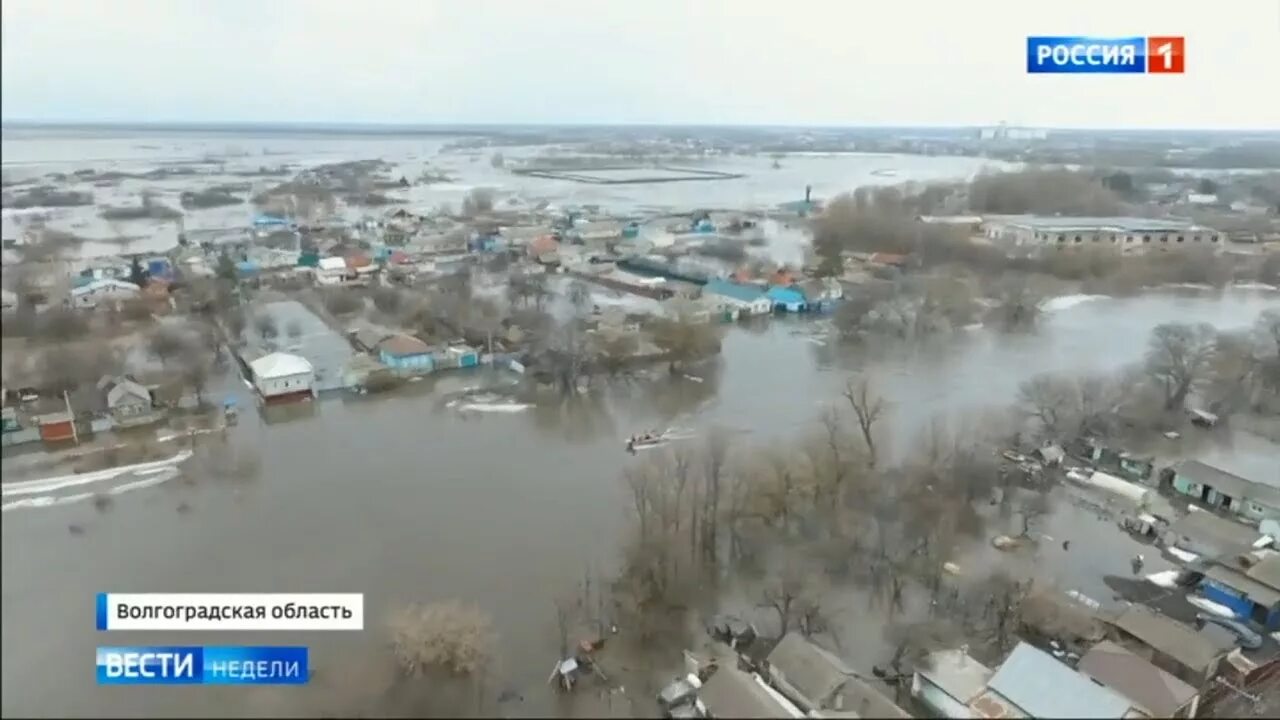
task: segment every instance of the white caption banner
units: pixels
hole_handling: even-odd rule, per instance
[[[306,631],[363,630],[363,593],[199,593],[177,594],[155,593],[98,593],[95,624],[100,631],[113,630]]]

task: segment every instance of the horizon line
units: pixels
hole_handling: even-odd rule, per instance
[[[95,119],[78,120],[58,119],[0,118],[0,127],[31,128],[110,128],[167,129],[278,128],[345,130],[428,130],[439,131],[465,129],[652,128],[735,128],[765,130],[771,129],[850,130],[968,130],[1005,126],[1015,129],[1034,129],[1052,132],[1139,132],[1162,133],[1226,133],[1280,135],[1280,129],[1237,127],[1089,127],[1051,126],[997,122],[983,124],[899,125],[867,124],[861,125],[676,122],[453,122],[312,121],[280,120],[117,120]]]

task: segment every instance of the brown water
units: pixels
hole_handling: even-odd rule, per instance
[[[810,426],[851,369],[871,371],[892,403],[894,436],[908,438],[935,416],[1010,402],[1018,382],[1043,369],[1113,368],[1140,358],[1148,330],[1162,321],[1206,321],[1222,326],[1245,326],[1264,308],[1280,305],[1275,293],[1235,290],[1226,294],[1157,294],[1126,300],[1094,300],[1055,312],[1034,335],[1010,337],[979,331],[911,350],[840,350],[809,338],[813,323],[776,319],[762,329],[731,331],[717,370],[700,383],[672,378],[613,390],[573,403],[548,402],[523,413],[462,417],[440,400],[447,392],[493,379],[483,373],[421,383],[400,396],[353,400],[323,399],[296,416],[265,421],[249,410],[230,434],[234,447],[261,457],[261,477],[249,482],[179,480],[121,495],[110,510],[99,513],[88,503],[5,512],[3,520],[3,711],[7,714],[272,714],[333,712],[370,688],[386,655],[381,624],[387,607],[398,600],[472,599],[493,616],[502,638],[499,685],[521,688],[526,700],[511,713],[551,712],[555,707],[544,685],[555,647],[553,601],[590,571],[608,571],[624,528],[626,501],[617,475],[627,461],[620,438],[642,427],[681,425],[704,430],[716,424],[750,433],[750,443],[792,435]],[[94,592],[365,592],[367,629],[361,633],[242,635],[98,634],[91,627]],[[214,643],[303,643],[312,646],[317,683],[307,689],[148,688],[97,687],[92,677],[95,645]],[[1126,559],[1070,526],[1070,509],[1045,530],[1058,537],[1079,536],[1063,572],[1080,574],[1079,588],[1101,594],[1101,572],[1119,572]],[[1258,442],[1214,449],[1220,459],[1262,480],[1278,466],[1276,446]],[[252,407],[243,386],[231,383],[244,408]],[[84,526],[83,536],[67,532],[72,522]]]

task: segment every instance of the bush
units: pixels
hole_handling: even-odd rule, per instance
[[[435,670],[461,676],[470,675],[484,668],[490,662],[496,637],[489,617],[476,607],[452,601],[430,604],[411,604],[394,613],[390,622],[393,648],[396,658],[405,674],[420,674]]]

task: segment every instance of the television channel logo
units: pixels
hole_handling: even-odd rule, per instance
[[[99,647],[96,651],[96,673],[98,685],[305,685],[309,679],[307,647],[266,646],[262,647],[236,646],[175,647],[159,646]]]
[[[1034,74],[1179,74],[1185,73],[1185,36],[1140,36],[1121,38],[1104,38],[1080,36],[1029,36],[1027,40],[1027,72]]]

